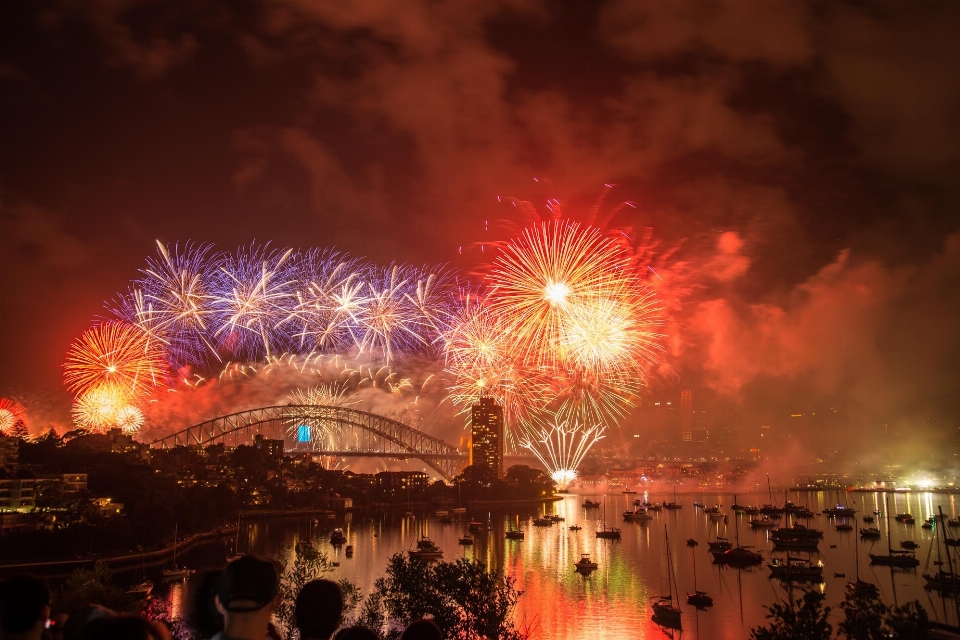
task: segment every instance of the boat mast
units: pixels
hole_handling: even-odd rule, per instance
[[[885,493],[885,505],[887,529],[888,549],[888,555],[893,556],[892,550],[892,546],[889,513],[889,493]]]
[[[946,521],[943,515],[942,507],[938,505],[938,509],[940,516],[940,525],[937,527],[943,527],[944,539],[944,546],[947,558],[948,566],[953,586],[953,594],[955,603],[957,610],[958,621],[960,621],[960,595],[958,592],[957,578],[954,572],[953,564],[950,549],[947,548],[945,535],[946,533]],[[938,555],[939,553],[939,543],[938,545]]]

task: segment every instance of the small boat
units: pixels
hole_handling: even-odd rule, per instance
[[[442,558],[443,553],[441,549],[431,544],[430,546],[420,546],[421,542],[418,542],[418,548],[414,550],[409,550],[408,553],[411,558],[418,558],[424,560],[430,560]]]
[[[551,518],[537,518],[532,521],[534,526],[539,527],[548,527],[553,526],[554,522]]]
[[[459,538],[459,544],[462,546],[470,546],[474,544],[474,539],[470,536],[466,536]]]
[[[604,527],[603,529],[596,531],[596,537],[599,539],[610,539],[621,540],[621,531],[619,528],[609,527]]]
[[[724,551],[733,547],[727,538],[719,536],[712,542],[708,542],[709,552],[719,551]],[[689,545],[689,539],[688,542]]]
[[[786,559],[780,558],[774,558],[767,565],[771,572],[770,577],[777,578],[789,581],[802,582],[823,582],[823,568],[822,563],[815,564],[807,560],[791,557],[788,555]]]
[[[125,593],[133,597],[143,599],[148,597],[151,593],[154,585],[150,580],[144,580],[144,581],[129,588]]]
[[[763,516],[765,517],[751,519],[749,523],[752,528],[773,528],[778,524],[768,516]]]
[[[588,573],[598,568],[598,563],[591,561],[590,557],[588,553],[582,553],[580,559],[575,564],[575,571],[582,573]]]
[[[417,549],[428,549],[435,548],[436,545],[434,543],[429,537],[425,535],[421,535],[421,536],[417,543]]]
[[[704,504],[697,501],[696,500],[693,504],[694,507],[697,508],[702,508],[705,506]]]
[[[871,524],[875,522],[875,520],[874,516],[868,515],[863,515],[862,519],[864,523]]]
[[[330,544],[337,546],[347,543],[347,538],[341,528],[336,528],[331,532],[330,539]]]
[[[843,522],[835,525],[835,531],[853,531],[854,529],[853,524],[847,522]]]
[[[474,521],[470,521],[468,524],[468,530],[473,533],[476,533],[483,530],[484,526],[482,522]]]
[[[698,542],[696,539],[690,538],[686,541],[687,546],[691,547],[695,547],[698,546]]]
[[[440,516],[439,521],[442,524],[451,524],[453,521],[452,517],[448,515],[447,515]]]
[[[547,519],[548,519],[556,523],[556,522],[560,522],[565,520],[565,518],[564,517],[557,514],[548,514],[543,517]]]
[[[601,507],[601,503],[596,501],[588,500],[590,499],[585,499],[582,504],[583,508],[588,509],[593,509]]]
[[[934,524],[926,520],[921,526],[922,529],[928,530],[933,529]]]
[[[354,549],[353,545],[347,545],[345,548],[345,556],[349,558],[353,556],[354,550]]]
[[[722,551],[711,551],[716,564],[726,565],[738,567],[747,567],[762,564],[763,560],[762,553],[750,550],[748,547],[738,546]]]
[[[866,539],[877,539],[881,538],[881,532],[879,528],[873,527],[867,527],[865,528],[860,528],[860,537]]]
[[[641,507],[634,508],[636,509],[624,511],[622,514],[624,521],[647,521],[653,519],[653,516],[649,514],[645,508]]]
[[[948,519],[946,524],[950,527],[960,527],[960,519]]]
[[[465,514],[466,512],[466,508],[464,507],[455,507],[450,510],[452,514]]]
[[[524,532],[520,530],[509,530],[505,532],[505,538],[509,540],[524,540]]]
[[[908,521],[915,522],[915,518],[911,514],[907,513],[899,513],[895,515],[895,520],[899,522],[904,522],[904,523]]]
[[[335,567],[339,567],[341,562],[335,561],[331,563],[331,566]]]
[[[575,525],[571,525],[568,527],[570,531],[579,531],[583,528],[581,526],[574,524]]]
[[[635,490],[633,490],[628,487],[621,492],[624,494],[635,494],[638,492]]]
[[[449,514],[448,510],[444,509],[439,509],[435,511],[435,515],[440,518],[444,517],[449,515]]]
[[[909,540],[904,540],[900,542],[901,549],[911,550],[915,550],[920,546],[915,541]]]

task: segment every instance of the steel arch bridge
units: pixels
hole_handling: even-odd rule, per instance
[[[451,480],[459,471],[466,457],[456,447],[398,421],[368,412],[346,407],[290,404],[258,408],[218,417],[195,425],[150,443],[151,447],[167,449],[177,446],[205,445],[219,442],[241,444],[259,434],[285,440],[285,448],[291,449],[289,430],[305,423],[321,423],[335,427],[339,432],[337,446],[331,449],[312,449],[314,453],[325,455],[421,459],[447,480]]]

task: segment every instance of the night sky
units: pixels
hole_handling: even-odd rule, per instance
[[[204,241],[228,251],[255,240],[293,247],[333,246],[379,262],[448,263],[471,271],[489,260],[490,243],[519,227],[511,196],[538,206],[555,197],[569,216],[582,219],[609,183],[603,210],[631,201],[609,224],[644,245],[670,315],[668,351],[649,381],[650,395],[667,397],[683,388],[755,415],[840,405],[855,428],[874,429],[883,423],[954,431],[960,419],[960,85],[960,2],[769,2],[764,0],[557,2],[398,2],[65,0],[0,3],[0,319],[0,395],[46,392],[65,399],[60,370],[67,348],[155,252],[155,242]]]

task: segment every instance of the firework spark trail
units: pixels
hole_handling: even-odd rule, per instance
[[[112,321],[103,323],[83,333],[70,349],[64,367],[64,376],[67,387],[76,394],[83,394],[98,386],[106,384],[113,385],[134,397],[149,396],[156,386],[165,382],[167,369],[166,354],[158,342],[135,326],[124,322]]]
[[[547,469],[562,491],[576,476],[576,470],[591,447],[604,436],[605,427],[598,424],[589,428],[579,423],[571,423],[554,419],[545,426],[541,424],[527,426],[527,431],[531,436],[521,442],[521,446],[532,452]]]

